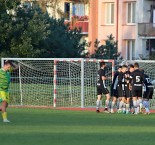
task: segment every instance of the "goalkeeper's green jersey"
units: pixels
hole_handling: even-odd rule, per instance
[[[2,69],[0,69],[0,91],[3,91],[8,92],[8,90],[10,82],[10,72],[6,71],[5,71]]]

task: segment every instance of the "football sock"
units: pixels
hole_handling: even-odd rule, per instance
[[[97,100],[96,103],[96,109],[98,110],[100,107],[100,100]]]
[[[125,114],[126,108],[126,103],[123,102],[123,111]]]
[[[122,110],[123,104],[125,102],[121,101],[120,101],[119,105],[119,109]]]
[[[112,102],[111,105],[111,109],[113,109],[115,104],[115,102]]]
[[[138,103],[140,108],[140,112],[142,112],[142,105],[143,107],[142,103],[142,99],[138,99]]]
[[[105,103],[105,108],[108,108],[109,106],[109,100],[106,100]]]
[[[3,120],[7,119],[7,112],[3,112],[2,115]]]
[[[150,106],[149,101],[144,101],[143,103],[147,114],[148,113],[150,112],[149,107]]]
[[[133,105],[135,114],[137,114],[137,101],[133,101]]]
[[[129,113],[129,104],[126,104],[126,113]]]
[[[117,109],[119,109],[119,105],[120,101],[118,100],[117,99],[116,105]]]

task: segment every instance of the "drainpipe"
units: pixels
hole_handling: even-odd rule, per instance
[[[118,18],[119,20],[119,0],[117,0],[116,9],[117,9],[116,16],[116,41],[118,41],[118,27],[119,23],[118,25],[119,21]]]

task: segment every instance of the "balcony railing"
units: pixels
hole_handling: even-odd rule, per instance
[[[141,36],[146,36],[144,37],[149,36],[155,36],[155,24],[151,23],[138,23],[138,35]]]
[[[79,28],[83,29],[82,30],[83,35],[84,34],[88,34],[88,21],[74,21],[76,22],[69,21],[65,21],[65,24],[69,23],[70,25],[71,30],[72,29],[76,27]]]

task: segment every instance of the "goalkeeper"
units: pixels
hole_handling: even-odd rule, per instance
[[[13,66],[12,62],[8,60],[8,61],[5,62],[3,68],[0,69],[0,102],[2,103],[0,109],[1,112],[2,110],[2,114],[3,122],[11,122],[7,119],[7,115],[6,108],[8,107],[9,99],[9,94],[8,90],[10,82],[10,72],[13,67]]]

